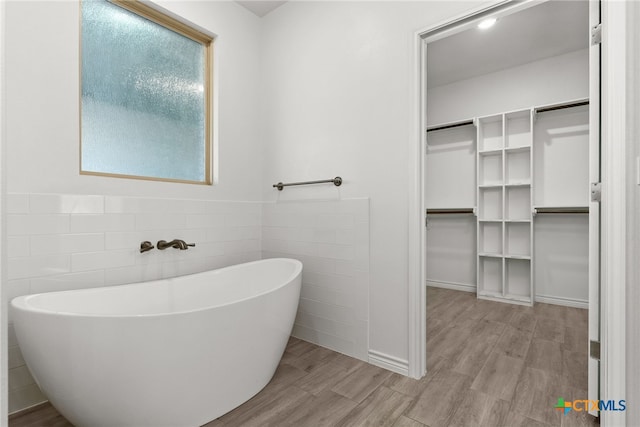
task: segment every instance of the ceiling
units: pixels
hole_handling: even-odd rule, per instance
[[[260,17],[264,16],[278,7],[287,2],[285,1],[278,1],[256,0],[250,0],[248,1],[236,1],[236,2],[255,14]]]
[[[589,47],[589,8],[588,1],[572,1],[552,0],[511,15],[501,17],[494,26],[486,30],[481,30],[474,26],[467,30],[439,40],[429,44],[427,49],[428,79],[428,87],[435,87],[512,67]]]

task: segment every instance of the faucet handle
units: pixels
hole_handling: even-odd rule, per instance
[[[142,241],[140,245],[140,253],[143,253],[147,251],[154,249],[154,245],[149,241]]]
[[[194,243],[189,243],[187,244],[186,245],[186,246],[190,247],[194,247],[197,245]]]

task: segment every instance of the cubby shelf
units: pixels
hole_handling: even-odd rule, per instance
[[[485,156],[492,155],[501,154],[503,150],[502,148],[498,149],[495,149],[479,151],[478,154],[481,156]]]
[[[505,254],[504,257],[504,258],[513,259],[530,260],[532,256],[518,255]]]
[[[510,153],[519,152],[527,152],[531,150],[531,147],[529,146],[519,146],[517,147],[505,147],[505,151]]]
[[[481,257],[502,258],[504,256],[500,253],[479,253],[478,256]]]
[[[533,167],[532,144],[532,122],[533,111],[531,109],[480,118],[477,121],[477,194],[478,208],[477,231],[477,297],[521,304],[533,304],[533,253],[532,200],[533,190],[532,175]]]

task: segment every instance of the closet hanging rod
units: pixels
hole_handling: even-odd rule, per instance
[[[534,210],[534,214],[589,214],[589,207],[535,207]]]
[[[280,182],[276,184],[273,184],[273,187],[279,189],[277,190],[282,191],[284,187],[289,186],[308,185],[313,184],[328,183],[332,183],[336,186],[340,186],[342,183],[342,178],[338,176],[332,179],[301,182],[288,183],[284,183]]]
[[[450,209],[427,209],[426,212],[428,215],[437,214],[475,214],[475,209],[473,208],[454,208]]]
[[[564,104],[560,104],[546,107],[536,108],[535,111],[536,113],[540,113],[575,107],[589,105],[589,100],[584,100],[582,101],[577,101],[569,103]]]
[[[465,121],[448,124],[434,126],[436,127],[427,128],[427,132],[429,132],[448,129],[458,127],[469,125],[471,125],[474,123],[473,120],[467,120]]]

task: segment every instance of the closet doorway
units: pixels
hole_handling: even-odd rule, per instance
[[[599,202],[591,197],[591,182],[599,182],[599,47],[591,42],[591,27],[600,20],[597,2],[548,0],[543,2],[506,3],[428,33],[424,39],[426,132],[424,158],[425,267],[427,303],[427,369],[430,376],[442,368],[461,375],[460,381],[471,379],[469,389],[510,402],[510,409],[524,416],[554,425],[554,409],[542,408],[545,393],[573,399],[598,399],[598,360],[590,357],[589,341],[599,341]],[[529,394],[527,407],[520,394],[526,389]],[[532,391],[542,395],[537,408]]]

